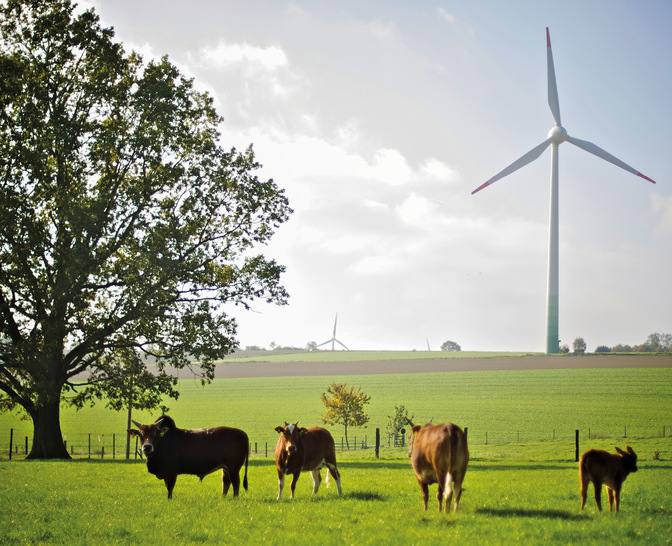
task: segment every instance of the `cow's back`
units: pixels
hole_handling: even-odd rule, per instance
[[[208,429],[192,430],[175,430],[179,433],[173,440],[176,469],[178,474],[187,474],[204,475],[225,467],[236,473],[245,463],[249,450],[249,442],[247,434],[240,429],[229,427],[217,427]]]
[[[421,429],[421,433],[415,441],[412,457],[412,462],[417,474],[429,478],[431,474],[441,471],[451,473],[466,471],[469,457],[466,434],[460,427],[452,423],[444,423],[444,424],[428,426]],[[433,480],[428,480],[428,484],[437,479],[434,474]]]
[[[323,460],[331,463],[335,463],[335,444],[332,436],[326,429],[319,427],[311,427],[301,436],[303,455],[303,470],[310,470],[320,466]]]

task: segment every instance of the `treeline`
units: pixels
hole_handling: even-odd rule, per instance
[[[672,334],[651,333],[645,342],[639,345],[616,344],[612,347],[601,345],[596,348],[595,353],[607,353],[611,352],[616,353],[639,352],[656,353],[661,353],[672,352]]]

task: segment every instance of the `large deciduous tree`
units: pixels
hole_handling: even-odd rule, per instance
[[[291,212],[286,197],[272,180],[262,181],[253,172],[259,168],[251,147],[243,152],[222,148],[218,131],[221,120],[207,94],[198,92],[166,58],[146,63],[114,41],[113,29],[102,28],[94,11],[76,11],[69,0],[7,0],[0,4],[0,383],[0,410],[21,406],[33,420],[34,432],[30,458],[69,458],[62,441],[59,412],[63,400],[83,393],[75,378],[85,370],[97,379],[113,377],[110,355],[121,350],[141,351],[155,358],[160,372],[167,364],[179,368],[197,360],[206,379],[214,375],[214,361],[233,351],[237,324],[231,314],[233,304],[247,308],[256,298],[283,305],[288,297],[279,280],[284,267],[255,253],[253,247],[266,242]]]

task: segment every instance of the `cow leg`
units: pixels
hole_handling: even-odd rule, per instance
[[[462,485],[464,477],[464,474],[460,473],[456,473],[453,477],[454,481],[454,495],[455,495],[454,499],[453,512],[458,512],[459,504],[462,492]]]
[[[612,511],[614,502],[614,491],[611,487],[607,487],[608,498],[609,504],[609,508],[610,512]],[[616,511],[618,511],[618,503],[617,506]]]
[[[167,488],[168,492],[167,498],[172,500],[172,493],[176,482],[177,476],[178,475],[172,475],[174,476],[165,477],[164,482]]]
[[[294,495],[295,487],[300,475],[300,471],[297,471],[293,476],[293,478],[290,486],[291,492],[290,499],[294,499]]]
[[[277,500],[280,501],[282,496],[282,492],[284,488],[285,480],[285,474],[281,472],[278,472],[278,481],[279,491],[278,493]]]
[[[601,496],[602,487],[602,483],[598,481],[593,481],[594,491],[595,500],[599,511],[602,511]]]
[[[429,493],[428,484],[427,484],[420,481],[419,482],[421,488],[423,500],[423,511],[427,511]]]
[[[444,495],[445,505],[445,511],[447,514],[450,510],[454,492],[453,489],[453,483],[454,477],[448,472],[445,477]]]
[[[239,473],[228,473],[230,482],[232,484],[233,488],[233,498],[238,497],[239,493],[240,485],[240,477]]]
[[[320,470],[313,470],[312,469],[311,474],[313,481],[313,491],[312,493],[313,495],[317,493],[321,482],[321,479]]]
[[[339,497],[342,493],[341,486],[340,474],[335,465],[334,465],[327,463],[328,471],[334,479],[336,483]]]

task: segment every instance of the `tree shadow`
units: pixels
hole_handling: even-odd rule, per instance
[[[589,516],[585,514],[577,514],[561,510],[547,509],[504,508],[479,508],[475,510],[476,513],[499,517],[521,517],[536,518],[559,519],[569,521],[577,521],[589,519]]]

